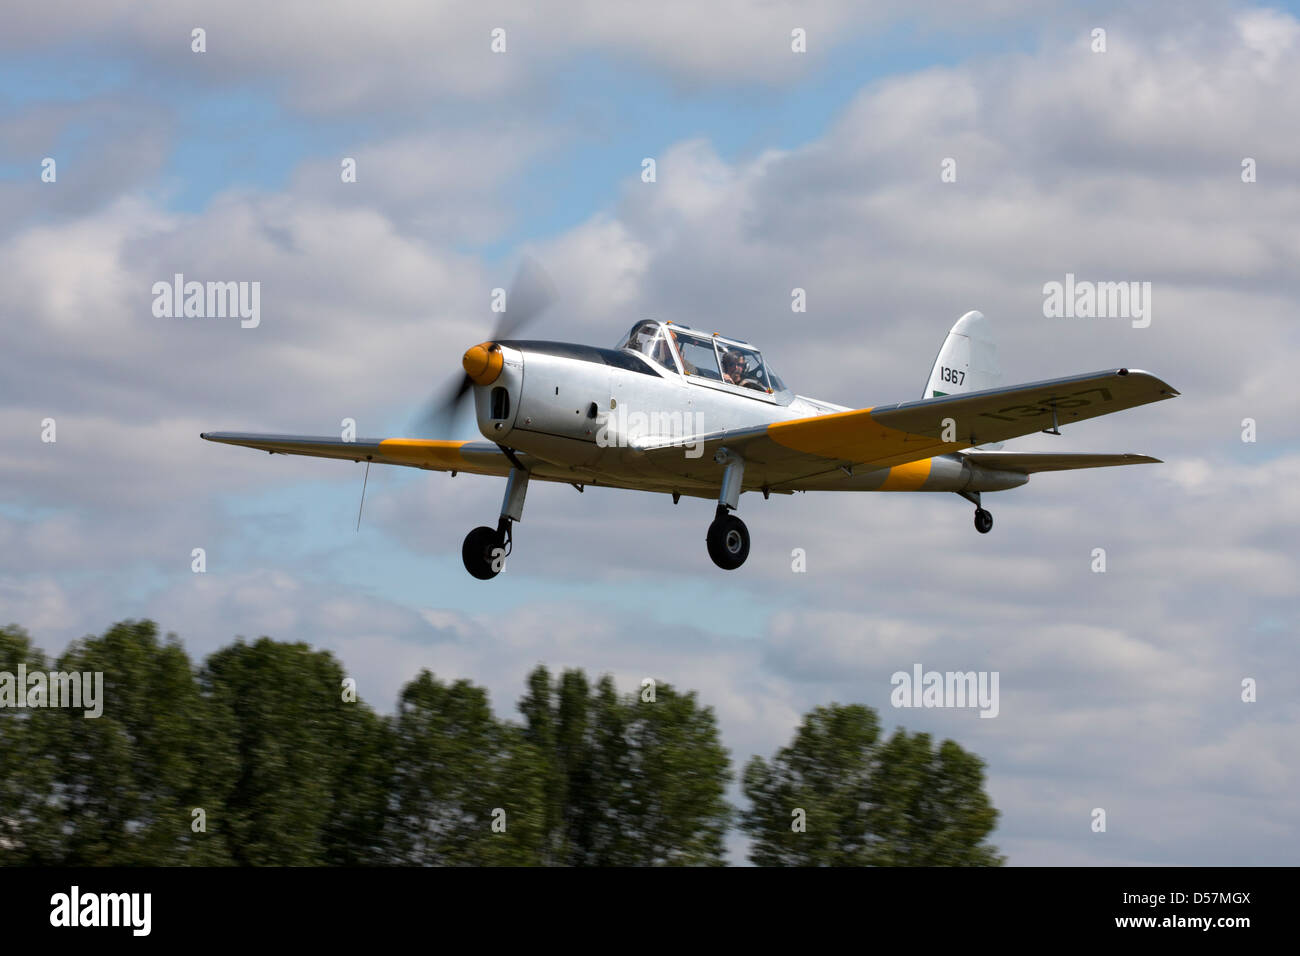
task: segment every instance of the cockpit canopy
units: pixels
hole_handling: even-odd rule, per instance
[[[716,333],[706,334],[675,323],[646,320],[636,324],[616,347],[637,353],[669,373],[686,375],[700,384],[710,384],[727,389],[760,394],[752,397],[761,397],[787,404],[794,396],[781,380],[765,363],[759,351],[742,342],[725,338]]]

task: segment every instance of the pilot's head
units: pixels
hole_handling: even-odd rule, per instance
[[[722,369],[726,378],[735,384],[740,384],[744,370],[744,360],[736,351],[724,353],[721,360]]]

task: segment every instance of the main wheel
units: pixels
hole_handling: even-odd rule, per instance
[[[504,549],[504,540],[496,529],[481,526],[474,529],[466,536],[462,548],[462,558],[467,571],[476,578],[482,580],[490,580],[500,572],[502,566],[497,549]]]
[[[988,533],[991,529],[993,525],[993,518],[990,512],[982,508],[978,508],[975,513],[974,523],[977,531],[982,534]]]
[[[745,524],[736,515],[726,514],[718,517],[711,523],[707,536],[707,543],[709,555],[716,565],[725,570],[736,569],[744,563],[749,553],[750,543],[749,535]]]

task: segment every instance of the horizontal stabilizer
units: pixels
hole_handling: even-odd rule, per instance
[[[1031,474],[1042,472],[1071,470],[1148,463],[1160,463],[1160,459],[1138,454],[1034,453],[973,452],[966,455],[973,463],[995,470]]]

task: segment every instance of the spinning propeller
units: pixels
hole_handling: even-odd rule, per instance
[[[553,282],[541,265],[531,258],[525,257],[519,266],[506,296],[505,304],[489,339],[467,350],[462,361],[464,372],[445,387],[432,395],[424,404],[413,425],[416,434],[429,437],[446,438],[454,416],[473,384],[490,384],[500,372],[502,362],[499,341],[512,339],[517,332],[552,305],[558,297]]]

